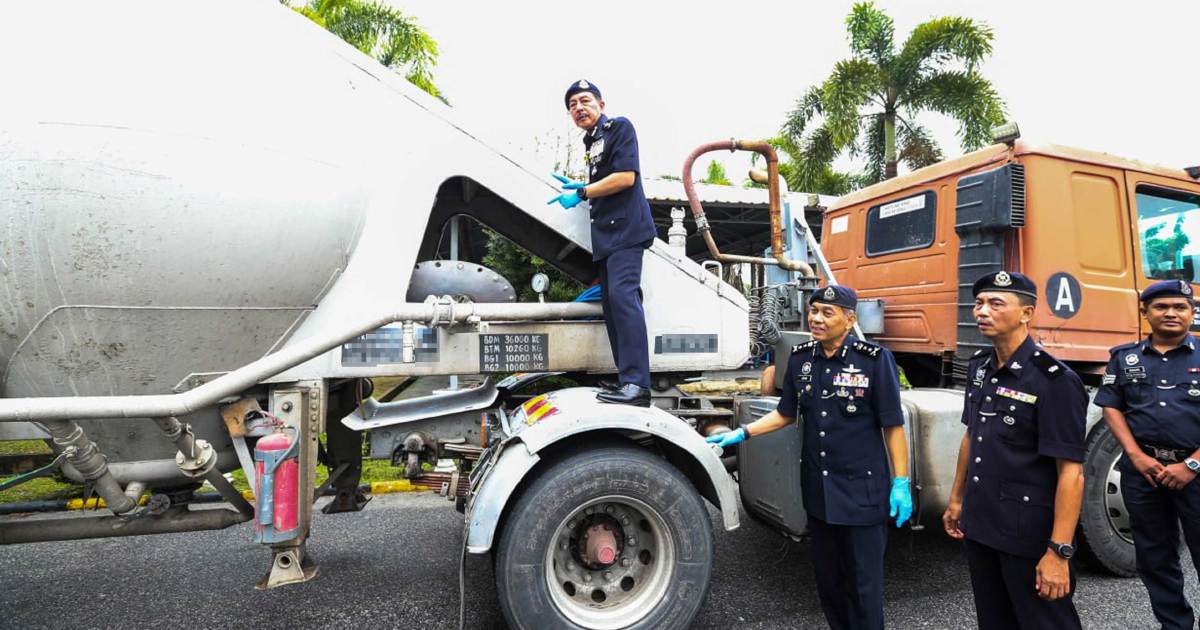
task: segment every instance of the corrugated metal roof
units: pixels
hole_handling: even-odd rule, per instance
[[[694,187],[702,203],[714,203],[753,206],[759,205],[768,206],[768,193],[766,189],[696,183]],[[643,179],[643,188],[647,199],[653,202],[678,202],[686,204],[687,200],[682,182],[678,181],[653,178],[655,179]],[[792,192],[787,195],[787,201],[794,207],[807,205],[808,193]],[[819,205],[827,206],[837,198],[828,195],[819,195],[820,200]]]

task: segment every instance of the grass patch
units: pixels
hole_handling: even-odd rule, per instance
[[[5,455],[51,454],[53,452],[45,442],[44,440],[32,439],[34,440],[22,440],[0,441],[0,456]]]

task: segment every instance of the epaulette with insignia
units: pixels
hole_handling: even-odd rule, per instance
[[[853,349],[872,358],[877,357],[883,347],[876,344],[860,340],[856,340],[852,345]]]
[[[607,129],[611,127],[614,121],[613,119],[607,119],[602,128]]]
[[[1119,345],[1114,347],[1109,350],[1110,354],[1115,354],[1120,351],[1133,348],[1137,346],[1142,342],[1136,341],[1128,343]]]
[[[1031,357],[1032,363],[1038,367],[1053,379],[1058,377],[1068,370],[1067,366],[1051,355],[1044,350],[1037,350]]]
[[[984,349],[980,349],[973,353],[972,357],[978,357],[984,354],[987,351]]]
[[[804,349],[809,349],[820,343],[816,340],[812,340],[799,344],[793,345],[791,352],[794,353]]]

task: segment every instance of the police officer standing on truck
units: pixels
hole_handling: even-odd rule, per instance
[[[777,409],[760,419],[731,432],[712,436],[706,440],[725,447],[779,429],[803,415],[803,447],[801,455],[802,498],[807,515],[818,593],[827,622],[832,629],[876,630],[883,627],[883,571],[889,514],[899,527],[911,516],[912,504],[908,474],[908,444],[904,433],[897,368],[889,350],[849,334],[855,322],[856,293],[849,288],[833,285],[815,292],[809,300],[808,317],[813,340],[793,347]]]
[[[604,113],[604,103],[597,85],[582,79],[571,84],[563,99],[575,125],[584,130],[585,160],[589,170],[588,183],[575,182],[555,173],[565,192],[549,201],[569,210],[583,201],[590,201],[592,254],[599,268],[601,299],[610,346],[618,370],[619,384],[615,391],[603,391],[596,396],[603,402],[650,406],[650,373],[647,335],[640,286],[644,250],[652,244],[656,231],[641,183],[637,137],[632,123],[624,117],[608,118]]]
[[[962,418],[967,430],[960,445],[956,474],[943,524],[947,534],[965,543],[979,627],[984,630],[1081,628],[1073,602],[1074,578],[1070,560],[1074,553],[1073,539],[1082,501],[1086,394],[1079,376],[1036,344],[1027,330],[1036,306],[1037,290],[1035,283],[1020,273],[1001,271],[983,276],[973,284],[974,316],[980,332],[992,342],[992,350],[980,350],[968,363],[968,382]]]
[[[1200,471],[1200,342],[1188,332],[1193,316],[1194,295],[1187,281],[1169,280],[1152,284],[1141,293],[1141,314],[1148,322],[1152,332],[1146,340],[1114,347],[1095,403],[1104,409],[1105,420],[1126,454],[1120,461],[1122,493],[1131,524],[1135,548],[1137,572],[1148,590],[1153,612],[1164,629],[1190,629],[1196,627],[1193,611],[1184,595],[1184,584],[1178,551],[1180,524],[1194,564],[1200,556],[1200,483],[1193,482]]]

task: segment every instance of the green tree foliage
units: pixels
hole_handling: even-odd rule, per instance
[[[870,2],[856,4],[845,21],[852,57],[838,62],[824,83],[807,89],[783,125],[783,136],[796,147],[794,165],[797,190],[817,190],[823,181],[834,175],[829,164],[846,150],[850,156],[867,160],[861,183],[868,184],[896,176],[900,161],[913,170],[942,160],[942,151],[926,128],[917,123],[916,118],[923,111],[938,112],[959,121],[958,135],[963,149],[971,150],[987,145],[992,127],[1004,120],[1004,104],[991,83],[981,75],[976,67],[992,53],[993,32],[989,26],[963,17],[938,17],[916,26],[898,50],[894,44],[894,21]]]
[[[779,156],[779,171],[791,191],[840,196],[863,186],[863,177],[834,170],[830,164],[824,164],[817,168],[804,168],[806,158],[797,142],[788,136],[778,136],[767,141],[776,149]],[[766,188],[766,184],[759,184],[747,179],[743,186],[749,188]],[[758,153],[751,156],[752,164],[758,165],[761,161]]]
[[[537,301],[537,295],[530,286],[531,279],[538,272],[546,273],[550,279],[550,287],[546,294],[546,302],[569,302],[585,289],[584,285],[543,260],[520,248],[511,241],[493,230],[484,228],[487,239],[487,253],[484,257],[483,264],[501,274],[512,283],[521,302]]]
[[[700,183],[729,186],[733,184],[728,178],[724,166],[720,163],[714,160],[709,162],[706,175],[703,179],[699,180]]]
[[[439,55],[437,42],[417,24],[413,18],[404,15],[399,10],[380,2],[365,0],[310,0],[299,6],[292,6],[290,0],[279,0],[341,38],[362,52],[371,56],[390,69],[402,74],[414,85],[447,103],[446,99],[434,82],[432,71]]]
[[[1143,258],[1150,271],[1149,276],[1156,278],[1169,278],[1191,280],[1191,276],[1176,264],[1180,252],[1184,250],[1190,242],[1190,238],[1184,231],[1184,217],[1181,213],[1179,218],[1175,221],[1171,234],[1164,236],[1159,235],[1168,224],[1164,223],[1150,228],[1143,234]]]

